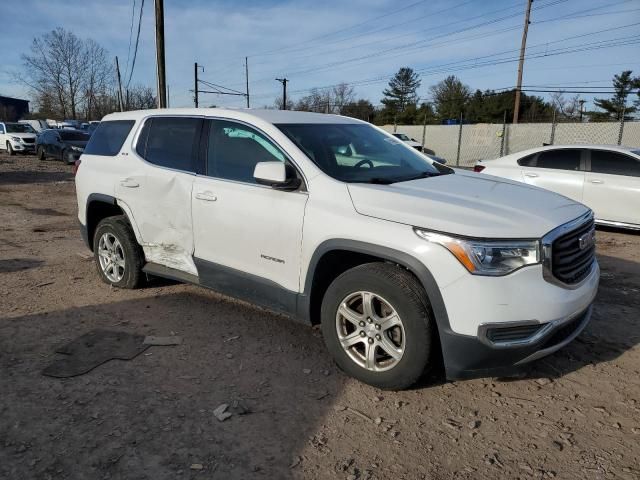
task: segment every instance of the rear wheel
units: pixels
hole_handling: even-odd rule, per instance
[[[46,156],[44,150],[45,149],[41,146],[38,146],[37,151],[37,158],[42,161],[46,160]]]
[[[409,272],[398,266],[382,263],[372,263],[356,267],[340,275],[329,287],[323,299],[321,316],[323,334],[326,345],[339,367],[348,374],[366,383],[384,389],[404,389],[414,384],[429,367],[436,329],[430,316],[426,295],[420,284]]]
[[[141,248],[137,242],[131,227],[124,216],[114,216],[102,220],[97,226],[93,240],[94,257],[99,275],[104,282],[117,287],[131,289],[139,287],[144,282],[144,275],[142,269],[144,262],[144,256]]]

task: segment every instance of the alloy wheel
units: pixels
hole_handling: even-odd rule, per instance
[[[98,250],[99,263],[102,271],[109,281],[116,283],[120,282],[124,276],[126,266],[125,261],[124,250],[119,240],[111,233],[107,232],[102,235],[99,241]]]
[[[386,300],[377,294],[366,291],[358,291],[347,296],[340,303],[336,315],[336,328],[340,344],[349,357],[356,363],[367,370],[379,372],[391,369],[401,360],[405,350],[405,333],[401,318],[392,305]]]

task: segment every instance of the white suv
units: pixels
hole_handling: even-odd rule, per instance
[[[37,135],[34,129],[29,124],[10,122],[0,122],[0,150],[6,150],[9,155],[13,155],[17,152],[27,152],[34,153]]]
[[[581,204],[559,195],[512,181],[451,169],[432,161],[389,134],[365,122],[340,116],[272,110],[169,109],[109,114],[95,131],[77,166],[76,185],[82,234],[94,253],[99,275],[108,284],[131,289],[144,283],[146,273],[201,285],[288,315],[309,324],[321,324],[326,346],[344,372],[379,388],[398,389],[410,386],[431,366],[443,363],[448,378],[509,374],[516,367],[558,350],[578,335],[589,321],[599,278],[592,211]]]

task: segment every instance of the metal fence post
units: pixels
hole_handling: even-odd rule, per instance
[[[626,107],[624,108],[623,109],[622,116],[620,122],[618,140],[617,145],[621,145],[623,136],[624,128]]]
[[[507,113],[505,109],[504,114],[502,129],[501,143],[500,150],[500,157],[504,156],[505,139],[506,131],[506,123]]]
[[[459,130],[458,137],[457,153],[456,160],[456,166],[459,166],[460,162],[461,144],[462,136],[463,118],[463,114],[461,111],[460,116]]]
[[[553,112],[552,121],[552,125],[550,139],[550,145],[554,145],[555,134],[556,126],[556,111],[554,107]]]
[[[422,148],[424,151],[425,146],[426,134],[427,114],[427,111],[425,110],[424,120],[423,124],[422,141]]]

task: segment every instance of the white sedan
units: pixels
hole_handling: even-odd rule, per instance
[[[569,145],[565,146],[548,146],[531,149],[512,154],[493,160],[481,160],[476,163],[474,171],[515,180],[556,192],[583,203],[593,210],[598,224],[640,230],[640,148],[594,145]]]

